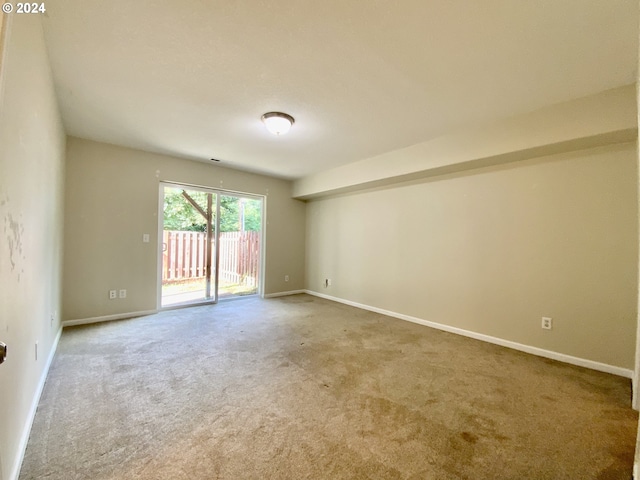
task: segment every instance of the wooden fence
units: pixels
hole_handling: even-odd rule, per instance
[[[202,232],[178,231],[163,231],[163,259],[162,280],[163,284],[191,279],[200,279],[206,277],[206,234]],[[219,280],[221,284],[239,284],[256,287],[259,267],[260,247],[260,232],[250,231],[246,232],[220,232]],[[215,250],[212,251],[212,269],[215,262]]]

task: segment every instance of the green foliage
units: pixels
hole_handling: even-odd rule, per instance
[[[250,199],[244,198],[244,221],[245,231],[260,231],[262,228],[262,201],[257,199]]]
[[[164,198],[164,230],[191,231],[198,231],[202,232],[206,231],[206,219],[183,197],[181,189],[166,188]],[[190,191],[188,193],[201,208],[206,211],[206,192]]]
[[[220,195],[220,232],[235,232],[241,230],[241,220],[244,219],[244,231],[261,231],[261,201],[256,199],[243,198],[225,195]],[[164,199],[164,230],[191,231],[206,232],[206,218],[182,195],[182,189],[172,188],[166,188]],[[207,193],[189,190],[188,194],[203,211],[207,211]],[[215,217],[215,194],[213,194],[213,205]]]

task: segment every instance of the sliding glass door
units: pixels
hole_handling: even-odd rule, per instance
[[[219,272],[219,284],[218,291],[221,298],[235,297],[254,294],[258,293],[260,266],[262,218],[262,199],[240,196],[236,194],[220,194]]]
[[[260,283],[263,202],[262,198],[217,190],[163,183],[161,187],[161,241],[162,249],[160,261],[161,276],[160,295],[160,307],[168,307],[206,303],[215,303],[219,298],[228,298],[259,293]]]
[[[216,227],[218,195],[214,192],[170,185],[163,185],[162,263],[161,306],[166,307],[175,305],[216,301],[215,274]]]

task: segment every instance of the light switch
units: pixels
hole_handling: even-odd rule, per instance
[[[150,235],[148,233],[144,233],[146,234],[143,234],[143,243],[149,243],[150,241]]]

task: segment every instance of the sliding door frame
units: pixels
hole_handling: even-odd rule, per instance
[[[157,271],[157,310],[168,310],[203,305],[210,305],[218,302],[220,250],[220,196],[225,195],[261,200],[260,260],[259,283],[257,295],[264,298],[264,291],[266,247],[266,206],[267,196],[192,184],[169,181],[159,181],[158,211],[158,236]],[[215,223],[213,227],[215,232],[214,271],[214,278],[211,279],[213,284],[215,293],[212,299],[204,301],[162,307],[162,273],[164,214],[164,187],[201,191],[216,195],[215,214]]]

